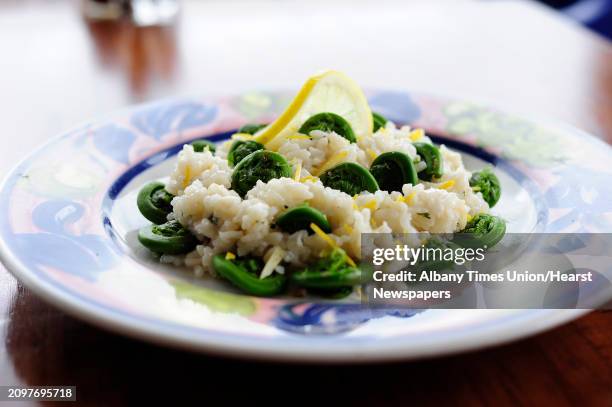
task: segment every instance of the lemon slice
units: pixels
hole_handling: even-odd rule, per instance
[[[372,135],[373,121],[371,111],[364,94],[358,85],[344,74],[336,71],[326,71],[308,79],[284,112],[275,121],[255,135],[254,140],[265,145],[267,149],[276,150],[290,136],[294,136],[303,123],[309,118],[318,113],[327,112],[335,113],[343,117],[350,125],[357,138]]]

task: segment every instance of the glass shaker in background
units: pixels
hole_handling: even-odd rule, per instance
[[[179,7],[178,0],[82,0],[82,8],[84,15],[88,18],[95,20],[118,20],[126,18],[131,20],[135,25],[142,26],[147,26],[164,25],[172,23],[178,13]]]

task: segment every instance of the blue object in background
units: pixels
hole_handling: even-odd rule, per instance
[[[612,0],[581,0],[562,9],[562,11],[573,19],[578,21],[612,40]]]
[[[574,20],[596,31],[607,38],[612,40],[612,0],[540,0],[541,2],[559,10]]]

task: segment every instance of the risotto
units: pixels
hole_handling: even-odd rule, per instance
[[[473,174],[465,168],[460,154],[441,145],[436,147],[422,129],[400,126],[377,114],[372,115],[366,105],[371,128],[356,132],[360,125],[333,112],[316,112],[287,130],[286,125],[271,138],[264,133],[275,125],[245,125],[229,140],[218,146],[187,144],[183,146],[167,184],[139,196],[139,209],[156,224],[141,234],[141,243],[160,254],[160,261],[188,266],[196,275],[220,275],[248,293],[259,295],[272,295],[278,293],[273,289],[260,291],[252,288],[262,280],[279,280],[274,287],[286,286],[285,281],[295,270],[313,273],[357,268],[360,257],[361,235],[365,233],[450,233],[463,231],[470,221],[487,214],[499,197],[499,183],[491,171]],[[180,249],[164,250],[150,243],[151,235],[175,238],[176,230],[182,230]],[[346,284],[311,286],[332,293],[352,286],[348,279]],[[166,214],[163,225],[149,217],[153,207]],[[244,282],[244,274],[252,278],[251,285]],[[147,214],[146,196],[150,207]]]

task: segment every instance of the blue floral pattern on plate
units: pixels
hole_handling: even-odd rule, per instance
[[[165,135],[173,131],[180,131],[205,125],[213,121],[217,114],[217,107],[190,101],[175,103],[162,103],[156,104],[141,110],[134,114],[131,119],[131,124],[143,133],[151,136],[159,140]]]

